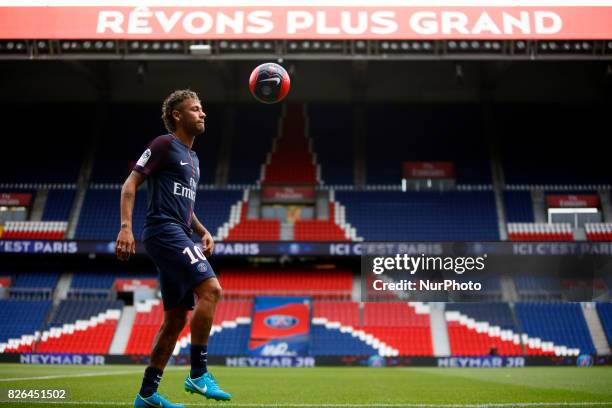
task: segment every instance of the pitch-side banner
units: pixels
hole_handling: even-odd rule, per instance
[[[33,0],[0,0],[0,39],[145,39],[149,40],[196,39],[411,39],[419,40],[460,39],[612,39],[612,6],[603,2],[591,6],[578,3],[567,7],[565,2],[541,2],[545,5],[526,5],[492,2],[488,4],[505,4],[500,6],[494,5],[475,6],[468,2],[463,6],[437,4],[413,6],[414,2],[403,3],[409,6],[379,4],[375,1],[336,6],[334,2],[317,2],[313,5],[297,6],[269,5],[256,6],[252,1],[246,6],[231,2],[222,3],[217,1],[192,3],[178,2],[174,5],[160,7],[157,2],[70,1],[44,2]],[[137,6],[149,3],[149,7]]]

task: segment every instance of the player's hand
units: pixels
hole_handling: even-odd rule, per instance
[[[117,238],[115,252],[118,259],[122,261],[128,261],[131,254],[135,254],[135,248],[136,246],[133,234],[130,228],[122,228],[119,233]]]
[[[206,232],[202,239],[203,250],[204,254],[207,258],[211,256],[213,252],[214,248],[214,241],[210,233]]]

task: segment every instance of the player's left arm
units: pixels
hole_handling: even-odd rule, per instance
[[[214,241],[210,233],[198,219],[194,212],[192,215],[192,221],[191,226],[196,233],[201,236],[202,240],[203,248],[204,253],[206,257],[210,257],[212,255],[214,248]]]

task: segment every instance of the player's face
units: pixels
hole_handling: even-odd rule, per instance
[[[179,109],[180,117],[180,126],[189,134],[195,135],[202,134],[205,129],[205,119],[206,115],[202,108],[201,102],[197,99],[186,99],[181,105]]]

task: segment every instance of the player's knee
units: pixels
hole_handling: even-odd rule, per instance
[[[217,280],[210,280],[206,285],[204,289],[204,298],[208,301],[215,302],[215,303],[219,301],[222,295],[222,288]]]
[[[217,283],[216,285],[212,285],[207,291],[209,297],[212,301],[217,302],[221,299],[222,294],[222,290],[221,286]]]

